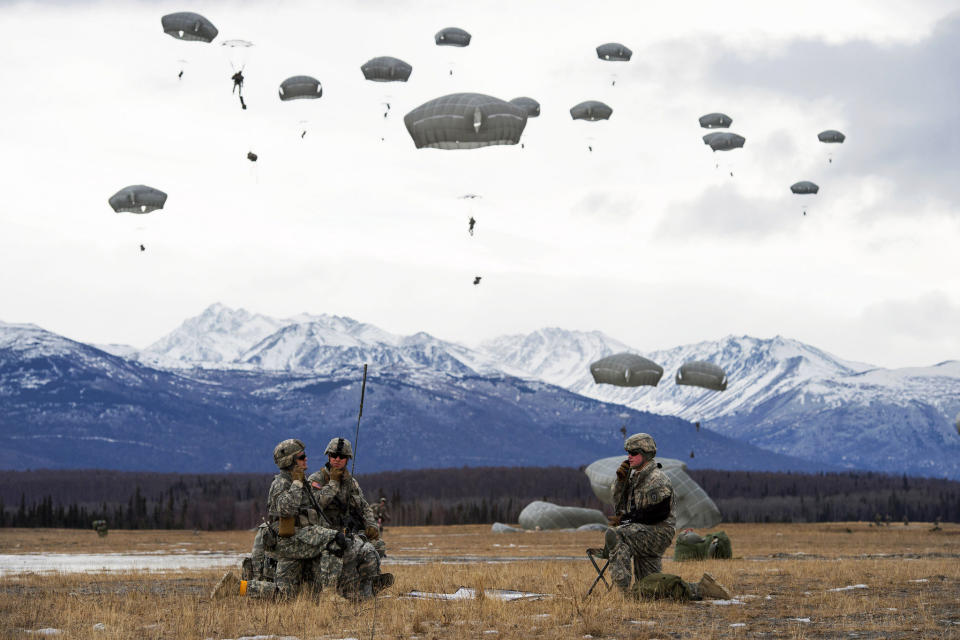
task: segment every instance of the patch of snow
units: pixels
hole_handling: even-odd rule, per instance
[[[92,629],[95,631],[105,631],[107,626],[103,623],[97,623],[93,625]]]
[[[909,580],[909,582],[918,583],[925,583],[930,581],[927,579],[915,579],[913,580]]]
[[[401,597],[419,599],[433,599],[450,601],[476,599],[478,590],[461,586],[455,593],[440,593],[412,591]],[[486,589],[482,592],[484,597],[501,601],[536,600],[552,596],[552,594],[539,593],[497,589]]]
[[[855,585],[851,585],[843,587],[828,589],[827,592],[836,592],[853,590],[858,589],[865,589],[869,587],[865,584],[857,584]]]
[[[50,636],[59,635],[63,633],[63,631],[59,629],[53,628],[43,628],[35,630],[23,630],[24,633],[29,634],[33,634],[45,636]]]
[[[733,628],[745,627],[747,626],[746,623],[733,623],[729,625],[729,626]]]
[[[734,598],[727,600],[708,600],[704,602],[714,605],[722,606],[737,605],[741,605],[745,604],[743,601],[736,598]]]
[[[791,618],[787,620],[795,621],[803,623],[808,623],[812,622],[810,618],[801,618],[797,617],[799,618]]]
[[[33,554],[0,554],[0,576],[29,572],[38,573],[89,573],[138,571],[161,572],[184,569],[215,568],[238,565],[241,555],[214,552],[185,554],[169,554],[159,555],[153,552],[140,554],[128,553],[104,554],[61,554],[55,553]]]

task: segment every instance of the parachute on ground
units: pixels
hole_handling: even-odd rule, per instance
[[[528,118],[534,118],[540,116],[540,103],[533,99],[528,97],[518,97],[508,101],[512,104],[525,110]]]
[[[575,529],[584,525],[593,524],[607,525],[607,518],[600,510],[584,508],[559,506],[545,501],[532,501],[519,514],[518,521],[523,529],[530,530],[538,528],[542,530],[559,529]]]
[[[126,212],[138,214],[144,214],[163,208],[168,196],[160,190],[144,185],[130,185],[120,190],[109,198],[108,202],[115,212]]]
[[[469,45],[471,40],[471,34],[464,30],[456,27],[449,27],[438,31],[435,35],[435,41],[436,45],[445,46],[465,47]]]
[[[164,32],[175,38],[188,41],[212,42],[218,34],[218,29],[206,18],[200,14],[189,12],[178,12],[162,16],[161,21]]]
[[[703,115],[699,119],[699,125],[703,128],[726,128],[732,125],[732,118],[724,113],[711,113]]]
[[[703,140],[705,144],[710,146],[713,151],[726,151],[743,147],[745,143],[745,138],[737,134],[730,132],[712,132],[703,136]]]
[[[690,361],[683,364],[678,370],[675,377],[676,385],[683,385],[696,386],[717,391],[724,391],[727,387],[727,377],[722,368],[709,362],[699,361]]]
[[[409,78],[412,72],[412,66],[404,61],[397,58],[386,56],[380,56],[369,60],[361,66],[361,70],[366,80],[378,82],[393,82],[395,81],[406,82]]]
[[[302,75],[289,77],[280,84],[278,92],[279,96],[282,101],[286,101],[300,99],[314,99],[322,97],[322,87],[320,81],[310,76]]]
[[[804,195],[811,194],[817,194],[819,190],[819,186],[811,181],[801,181],[793,184],[790,188],[792,193]]]
[[[600,45],[596,49],[597,56],[601,59],[608,61],[629,61],[633,53],[631,49],[619,43],[612,42]]]
[[[612,114],[613,109],[601,101],[586,101],[576,105],[570,109],[570,114],[574,120],[585,120],[589,121],[608,120]]]
[[[590,365],[590,370],[595,382],[599,384],[609,384],[617,386],[632,387],[647,385],[656,387],[664,372],[662,367],[654,362],[641,356],[628,353],[620,353],[603,358]]]
[[[674,512],[677,530],[688,528],[704,529],[716,526],[722,519],[719,509],[706,493],[686,472],[687,466],[681,461],[675,459],[656,457],[654,461],[660,463],[663,471],[670,479],[674,492]],[[585,470],[595,494],[600,501],[613,506],[613,485],[616,479],[616,470],[626,457],[622,455],[600,459],[590,464]]]
[[[456,93],[433,99],[415,108],[404,116],[405,125],[417,148],[468,149],[496,145],[513,145],[518,143],[527,121],[526,111],[520,107],[494,97],[475,93]]]
[[[818,141],[825,143],[843,143],[845,140],[845,135],[839,131],[833,130],[826,130],[818,133]]]

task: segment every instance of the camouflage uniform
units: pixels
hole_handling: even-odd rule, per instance
[[[331,526],[346,533],[351,543],[350,547],[343,552],[343,567],[338,585],[341,594],[350,594],[357,591],[359,583],[373,580],[380,572],[380,556],[376,547],[362,535],[367,527],[376,527],[376,522],[370,507],[364,498],[358,483],[345,469],[342,480],[338,481],[330,477],[330,468],[328,463],[325,467],[309,476],[308,481],[311,490],[317,502]]]
[[[385,523],[391,519],[385,499],[381,499],[381,501],[372,507],[373,513],[381,532],[385,531]]]
[[[614,583],[625,592],[630,588],[632,566],[636,565],[636,580],[661,570],[661,556],[671,543],[675,532],[674,499],[672,485],[660,465],[653,460],[656,450],[653,438],[645,434],[636,434],[627,440],[629,450],[636,448],[638,440],[646,461],[642,467],[632,468],[626,480],[617,479],[614,485],[613,494],[617,517],[626,518],[627,513],[639,514],[647,523],[635,521],[618,525],[608,530],[608,549],[611,573]]]

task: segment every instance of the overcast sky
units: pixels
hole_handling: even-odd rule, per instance
[[[604,332],[643,351],[740,334],[795,337],[845,358],[887,366],[924,365],[960,357],[960,87],[960,13],[947,1],[682,2],[651,5],[633,1],[309,2],[0,2],[0,82],[4,96],[0,132],[0,321],[33,323],[81,341],[145,347],[215,301],[282,318],[299,312],[343,314],[403,335],[421,330],[462,343],[549,326]],[[520,146],[461,151],[415,150],[401,116],[430,98],[461,91],[538,99],[543,115],[528,121]],[[106,199],[125,185],[143,183],[169,193],[166,209],[144,216],[113,213]],[[160,16],[185,9],[206,15],[221,31],[212,44],[179,41],[161,32]],[[712,110],[728,113],[745,148],[715,155],[702,142],[697,117]],[[379,54],[402,58],[414,67],[409,83],[365,82],[359,66]],[[252,40],[245,62],[247,112],[231,92],[231,60],[222,40]],[[276,89],[284,77],[311,74],[323,83],[322,99],[282,103]],[[606,122],[571,121],[569,107],[591,98],[611,105],[614,115]],[[468,48],[436,47],[432,35],[447,25],[464,28],[474,35]],[[593,49],[614,40],[635,51],[628,63],[601,62]],[[817,196],[794,196],[788,186],[803,179],[821,185]],[[837,128],[848,136],[844,145],[820,144],[816,133]],[[470,214],[478,220],[474,238],[466,233]]]

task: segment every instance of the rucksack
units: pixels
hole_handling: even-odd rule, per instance
[[[674,561],[697,560],[702,560],[711,558],[728,559],[732,558],[732,547],[730,539],[724,531],[719,531],[705,534],[701,536],[689,530],[683,532],[677,536],[674,557]]]

